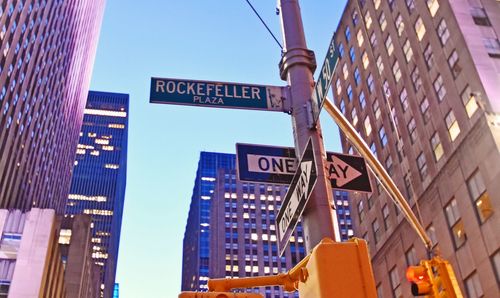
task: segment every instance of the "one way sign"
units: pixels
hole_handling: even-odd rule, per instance
[[[280,255],[282,255],[290,237],[304,209],[317,180],[317,172],[311,140],[310,138],[296,171],[278,214],[276,219],[278,228],[278,246],[280,250]]]
[[[327,164],[326,162],[327,169],[326,173],[331,183],[332,188],[337,189],[366,192],[371,192],[370,180],[369,180],[365,161],[362,157],[337,153],[327,152]]]

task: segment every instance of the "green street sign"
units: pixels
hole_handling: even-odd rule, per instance
[[[151,78],[150,103],[172,104],[221,108],[246,109],[276,111],[283,112],[284,87],[222,82],[205,81],[164,78]]]

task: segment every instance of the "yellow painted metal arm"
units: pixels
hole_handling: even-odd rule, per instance
[[[389,194],[392,200],[399,206],[406,218],[417,233],[429,251],[432,249],[432,243],[430,239],[427,235],[424,229],[413,212],[411,208],[385,169],[375,156],[355,129],[333,103],[327,98],[325,100],[324,107],[339,127],[359,153],[365,158],[368,164]]]
[[[209,291],[213,291],[226,292],[236,288],[245,288],[265,286],[282,286],[287,291],[291,292],[297,290],[297,283],[303,276],[303,269],[306,265],[311,255],[308,255],[295,266],[286,273],[276,274],[278,275],[263,276],[239,278],[234,278],[208,279],[208,287]]]

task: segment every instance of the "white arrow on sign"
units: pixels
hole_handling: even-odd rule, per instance
[[[300,177],[287,205],[282,207],[285,211],[283,215],[282,220],[279,224],[279,226],[281,233],[279,233],[280,237],[280,242],[284,238],[290,222],[294,216],[298,208],[301,201],[307,199],[309,195],[309,183],[311,179],[311,175],[312,171],[313,161],[307,161],[300,164],[300,170],[301,172]]]
[[[329,179],[336,180],[337,186],[341,187],[346,184],[362,175],[362,173],[352,167],[337,157],[332,154],[332,161],[326,161],[327,168],[329,175]]]

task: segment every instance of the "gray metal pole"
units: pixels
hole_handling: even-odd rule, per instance
[[[326,165],[324,159],[325,153],[320,126],[318,122],[316,129],[308,129],[311,120],[310,99],[314,85],[313,72],[316,67],[314,53],[307,49],[298,0],[278,0],[284,43],[284,51],[280,66],[281,78],[287,81],[290,87],[292,114],[292,121],[296,153],[299,158],[305,149],[308,139],[312,140],[318,172],[318,180],[307,205],[302,215],[302,223],[304,231],[306,249],[310,251],[326,236],[336,241],[340,241],[337,218],[333,197],[331,185],[325,174]]]

